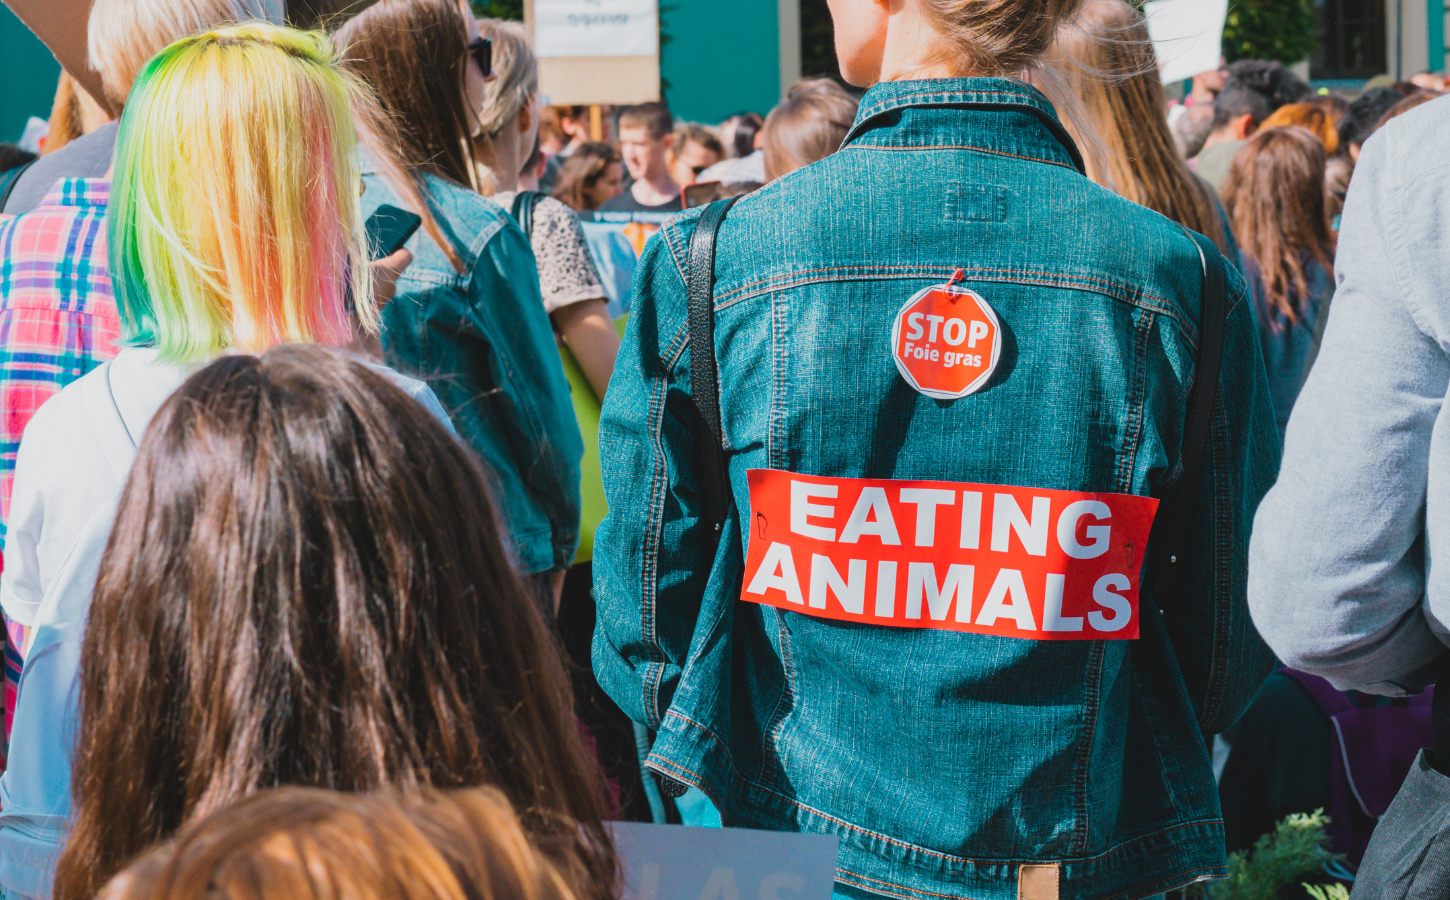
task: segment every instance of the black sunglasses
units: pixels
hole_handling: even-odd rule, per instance
[[[492,76],[492,40],[479,37],[470,42],[467,47],[485,79]]]

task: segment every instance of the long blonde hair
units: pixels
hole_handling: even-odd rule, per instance
[[[1228,251],[1222,224],[1209,187],[1191,172],[1178,152],[1166,119],[1166,98],[1159,76],[1155,54],[1143,15],[1123,0],[1086,0],[1077,20],[1061,27],[1049,58],[1079,98],[1104,153],[1086,156],[1087,175],[1094,181],[1135,202],[1212,239],[1223,253]],[[1069,120],[1066,124],[1075,139],[1082,141],[1082,126]]]
[[[223,27],[177,41],[155,56],[137,77],[118,130],[108,224],[110,264],[126,343],[155,346],[165,361],[193,363],[232,347],[255,352],[286,342],[346,343],[352,336],[346,297],[371,298],[371,280],[358,192],[359,164],[350,101],[367,89],[342,68],[326,36],[256,22]],[[378,318],[371,302],[354,303],[358,324],[375,332]]]
[[[477,19],[480,37],[492,40],[492,59],[494,78],[486,84],[482,107],[477,112],[481,132],[474,137],[475,147],[486,147],[537,97],[539,81],[537,61],[528,43],[527,34],[521,24],[497,19]],[[492,175],[483,165],[477,164],[480,192],[486,195],[496,193],[497,184]]]

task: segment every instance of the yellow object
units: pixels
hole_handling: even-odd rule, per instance
[[[598,438],[602,403],[595,393],[570,350],[561,344],[559,352],[569,386],[578,425],[583,439],[584,453],[581,463],[581,513],[580,542],[573,564],[591,561],[595,531],[608,511],[602,483],[602,469]],[[616,328],[622,335],[628,320],[627,315],[615,321]]]

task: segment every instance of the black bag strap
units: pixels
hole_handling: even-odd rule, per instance
[[[1188,398],[1180,456],[1180,472],[1169,494],[1161,501],[1150,539],[1151,550],[1149,580],[1154,598],[1160,605],[1173,588],[1186,553],[1204,470],[1210,450],[1213,421],[1218,398],[1227,311],[1226,278],[1222,260],[1215,247],[1208,239],[1184,229],[1199,251],[1203,273],[1198,346],[1195,359],[1194,380]]]
[[[511,214],[527,237],[532,239],[534,210],[538,203],[544,196],[540,191],[521,191],[515,196],[511,209]]]
[[[698,414],[696,426],[696,470],[702,497],[704,519],[710,526],[718,541],[733,501],[724,452],[724,439],[721,421],[718,368],[714,339],[713,309],[715,272],[716,238],[727,213],[738,196],[713,202],[705,208],[690,239],[688,251],[689,272],[687,286],[691,386],[692,398]]]
[[[34,165],[37,160],[32,160],[6,173],[4,177],[3,186],[0,186],[0,214],[2,214],[11,196],[19,182],[30,167]]]

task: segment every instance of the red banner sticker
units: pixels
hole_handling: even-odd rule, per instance
[[[774,470],[751,470],[748,474],[753,517],[741,599],[824,618],[895,627],[930,628],[1041,640],[1136,639],[1139,634],[1139,576],[1158,501],[1151,497],[962,483],[815,477]]]
[[[949,400],[969,395],[984,387],[999,363],[1002,345],[1002,330],[994,310],[979,294],[956,284],[955,277],[951,283],[926,288],[912,297],[899,311],[892,328],[893,357],[900,374],[914,389],[931,398]]]

